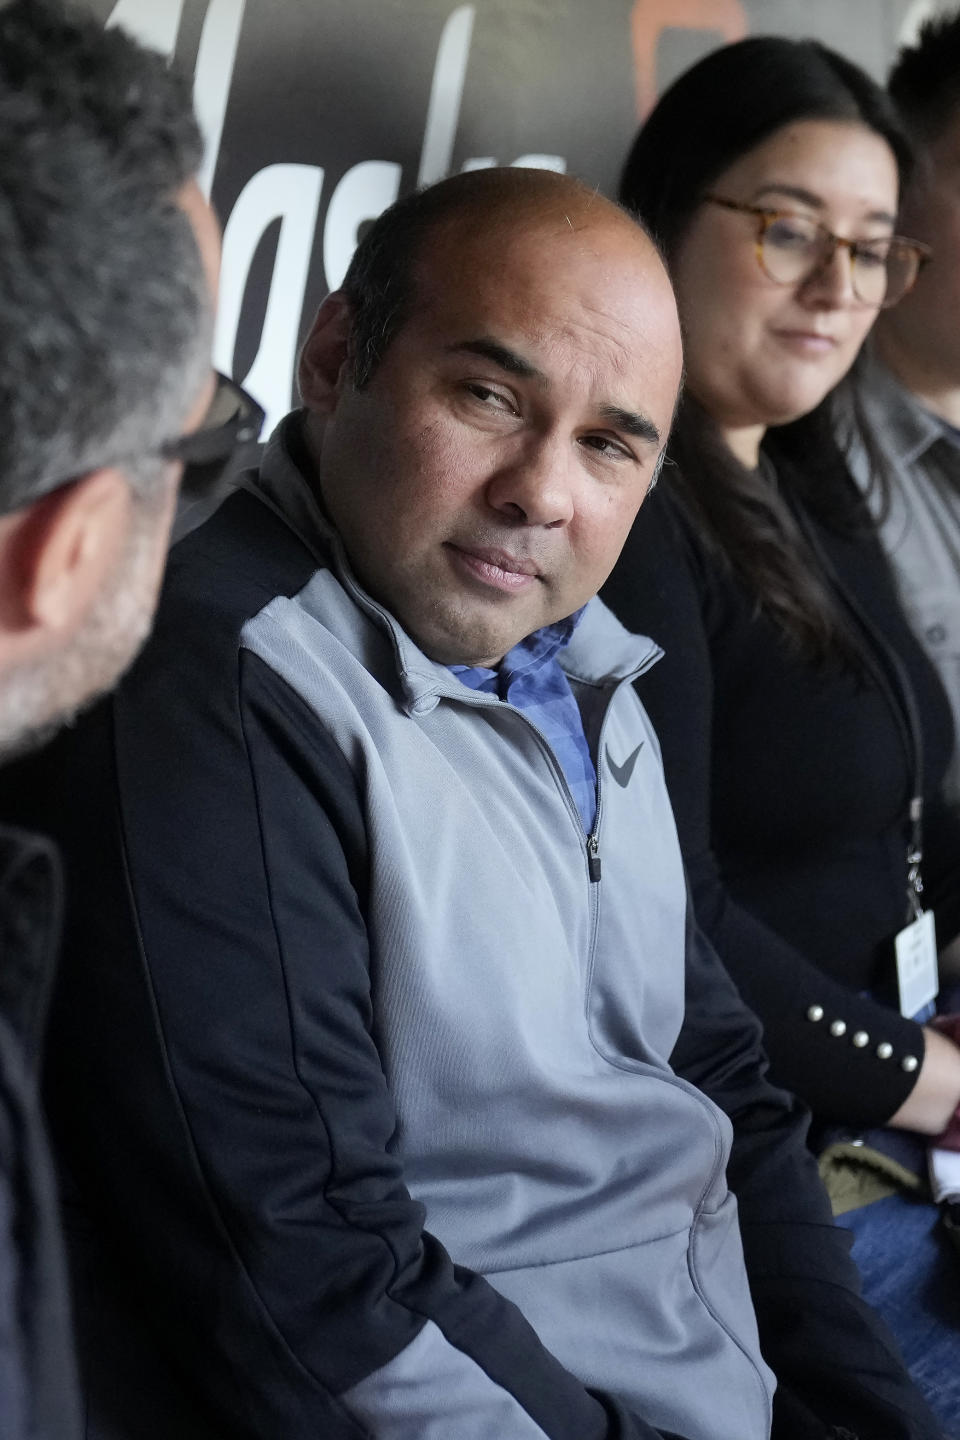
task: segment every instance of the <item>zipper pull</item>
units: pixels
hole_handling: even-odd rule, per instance
[[[601,862],[598,851],[599,845],[597,835],[593,832],[587,839],[588,863],[588,870],[591,883],[599,882],[601,877]]]

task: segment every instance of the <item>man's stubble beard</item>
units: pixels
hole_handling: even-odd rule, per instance
[[[137,655],[149,633],[156,604],[156,550],[166,508],[152,499],[135,501],[126,549],[111,578],[94,601],[87,619],[60,651],[7,672],[0,684],[0,764],[46,744],[63,725],[71,724],[80,712],[110,690]]]

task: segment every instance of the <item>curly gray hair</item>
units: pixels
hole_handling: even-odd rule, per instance
[[[187,82],[119,29],[107,29],[51,0],[16,0],[0,10],[0,323],[0,513],[16,511],[66,479],[103,464],[126,461],[134,489],[147,496],[161,473],[158,465],[136,462],[176,434],[208,368],[211,321],[209,292],[193,230],[176,197],[201,163],[202,146]]]

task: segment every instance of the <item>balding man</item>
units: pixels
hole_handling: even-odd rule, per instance
[[[586,1440],[617,1437],[766,1440],[775,1385],[758,1343],[783,1380],[779,1435],[935,1435],[882,1336],[863,1311],[789,1099],[764,1083],[757,1028],[692,926],[657,742],[630,683],[659,657],[652,641],[628,635],[595,598],[662,460],[682,369],[672,290],[653,244],[623,212],[571,180],[544,172],[488,171],[457,177],[393,207],[364,236],[342,290],[324,301],[302,355],[302,409],[280,424],[259,473],[176,550],[154,640],[120,692],[28,778],[33,797],[74,796],[57,829],[79,869],[67,966],[56,1004],[50,1108],[79,1220],[75,1242],[91,1440],[210,1440],[253,1435],[265,1440]]]

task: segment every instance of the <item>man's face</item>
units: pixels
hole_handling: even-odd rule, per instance
[[[141,647],[151,629],[165,549],[164,539],[171,525],[175,493],[172,485],[160,514],[151,509],[134,512],[118,554],[81,623],[61,645],[44,650],[5,671],[0,692],[0,761],[4,762],[47,743],[62,725],[71,721],[79,711],[112,688]]]
[[[335,405],[323,431],[320,470],[322,494],[361,582],[395,616],[429,656],[443,663],[495,664],[523,637],[572,613],[597,592],[613,565],[648,487],[670,426],[682,368],[679,329],[670,283],[652,246],[637,228],[600,202],[526,224],[454,225],[429,238],[417,269],[413,311],[364,390],[355,391],[344,368]]]
[[[92,551],[101,557],[99,578],[76,622],[45,634],[38,629],[36,642],[4,671],[0,697],[0,759],[8,759],[43,742],[84,705],[111,689],[143,644],[151,625],[164,568],[182,466],[165,463],[149,499],[136,496],[120,472],[113,472],[115,484],[104,492],[106,499],[93,513],[84,536]],[[177,197],[194,230],[211,297],[215,302],[219,257],[219,230],[213,213],[195,183],[191,181]],[[181,427],[184,433],[199,427],[215,388],[212,371],[208,372]]]
[[[922,384],[926,374],[931,392],[960,386],[960,112],[939,136],[922,151],[915,176],[904,198],[899,224],[903,232],[932,246],[934,259],[922,271],[912,291],[880,319],[880,340],[888,333],[897,349],[910,356]]]

